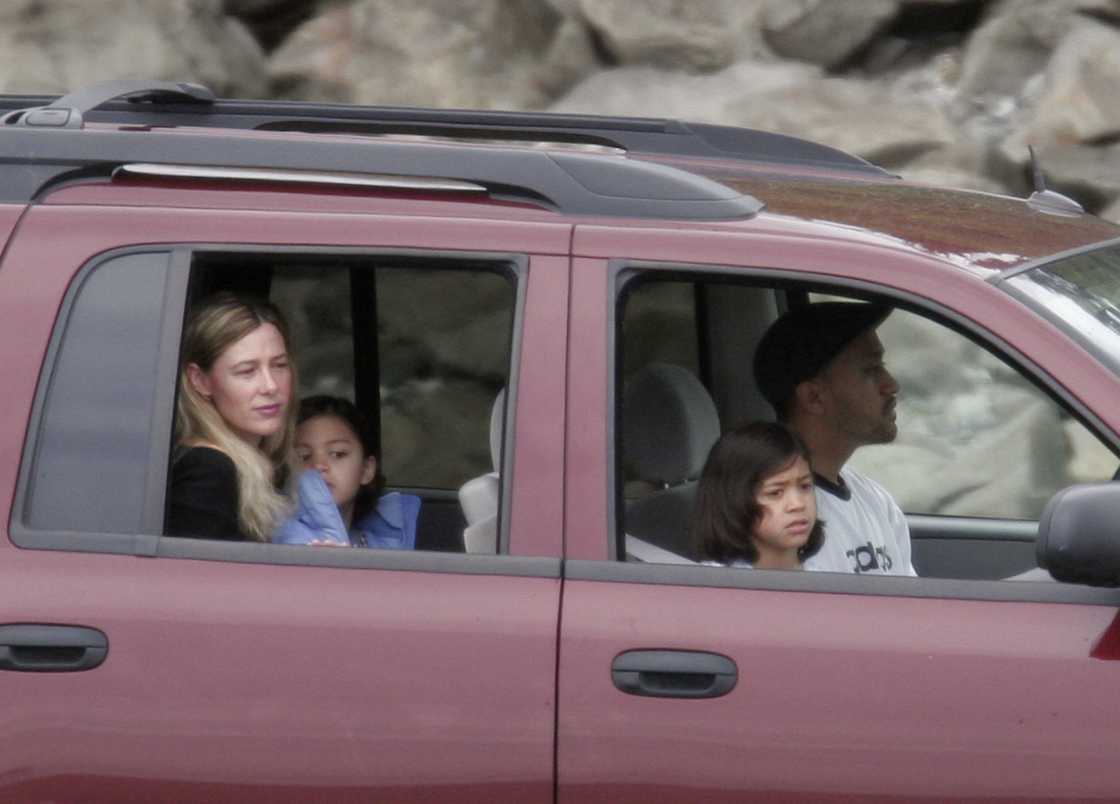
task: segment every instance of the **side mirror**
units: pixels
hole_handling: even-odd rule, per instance
[[[1043,510],[1039,524],[1036,553],[1039,566],[1045,568],[1057,581],[1108,587],[1120,586],[1120,482],[1070,486],[1054,495]]]

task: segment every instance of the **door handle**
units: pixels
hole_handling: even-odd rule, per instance
[[[616,656],[612,663],[612,679],[616,687],[625,693],[642,696],[682,698],[711,698],[724,696],[737,685],[737,667],[733,659],[709,651],[655,650],[628,650]]]
[[[0,670],[32,672],[72,672],[95,668],[103,662],[108,652],[108,640],[104,633],[92,628],[77,626],[30,624],[0,625]]]

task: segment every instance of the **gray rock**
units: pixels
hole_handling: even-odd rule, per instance
[[[1120,106],[1117,102],[1117,87],[1120,82],[1120,30],[1089,18],[1082,18],[1075,22],[1054,51],[1045,69],[1043,81],[1027,122],[1007,140],[1008,147],[1027,143],[1038,145],[1085,143],[1120,135]]]
[[[1084,12],[1106,8],[1111,0],[1006,0],[994,6],[982,25],[973,32],[966,45],[956,97],[951,108],[952,118],[976,138],[1000,141],[1023,123],[1041,91],[1042,79],[1054,51],[1073,28],[1085,21]]]
[[[223,0],[223,9],[225,13],[233,16],[254,15],[282,12],[287,7],[293,5],[293,0]]]
[[[1117,199],[1100,211],[1099,216],[1104,219],[1112,222],[1120,224],[1120,199]]]
[[[531,108],[547,102],[553,64],[542,66],[539,54],[548,53],[558,34],[572,35],[562,27],[563,18],[538,0],[464,0],[451,4],[436,0],[356,0],[350,3],[325,6],[322,12],[296,30],[273,54],[268,68],[285,96],[347,101],[367,104],[491,108]],[[593,57],[587,48],[585,58]]]
[[[967,450],[962,451],[949,470],[949,475],[961,478],[961,493],[947,497],[938,507],[940,514],[965,516],[974,515],[1021,518],[1036,518],[1053,492],[1070,484],[1068,467],[1073,454],[1054,406],[1037,398],[1018,408],[997,427],[977,438]],[[999,456],[998,467],[1001,471],[993,471],[993,456]],[[971,476],[976,487],[969,491],[967,477]]]
[[[726,67],[738,58],[764,56],[765,48],[756,34],[759,3],[741,0],[578,0],[579,13],[598,33],[607,48],[621,65],[642,64],[693,71],[710,71]],[[561,3],[560,8],[570,8],[574,3]]]
[[[939,106],[925,98],[907,93],[898,93],[887,83],[838,78],[800,82],[788,88],[752,93],[730,104],[728,122],[816,140],[875,162],[899,160],[900,155],[915,155],[955,142],[957,134]]]
[[[247,26],[265,49],[271,51],[296,28],[316,13],[319,5],[329,0],[224,0],[223,7],[226,14],[237,18]]]
[[[240,22],[223,14],[221,0],[163,0],[155,4],[138,0],[101,0],[95,3],[78,0],[22,0],[6,4],[0,12],[0,91],[61,93],[102,80],[143,77],[155,79],[193,81],[205,84],[221,95],[260,96],[266,93],[264,61],[260,47]]]
[[[381,425],[383,469],[390,484],[422,485],[437,488],[456,488],[467,479],[490,471],[489,430],[490,409],[497,389],[467,380],[411,382],[382,397]]]
[[[682,73],[650,67],[626,67],[601,71],[588,77],[552,106],[550,112],[650,116],[685,119],[701,122],[734,123],[732,107],[759,92],[788,90],[813,81],[820,75],[819,69],[811,65],[792,62],[765,63],[743,61],[717,73],[698,75]]]
[[[897,173],[907,180],[922,184],[995,193],[1014,193],[1019,191],[1019,186],[1008,186],[999,175],[991,175],[989,149],[972,141],[962,139],[956,143],[931,149],[912,159],[900,163],[881,161],[878,164]]]
[[[379,338],[392,345],[385,352],[386,384],[395,385],[394,376],[402,379],[419,374],[430,376],[446,375],[478,377],[490,382],[500,382],[505,378],[508,365],[508,341],[512,323],[513,287],[498,274],[446,271],[386,271],[378,274]],[[426,363],[422,371],[404,362],[407,356]]]
[[[564,17],[550,44],[541,56],[537,72],[537,81],[546,96],[551,99],[559,97],[580,81],[600,68],[598,56],[589,28],[575,17]]]
[[[906,92],[896,92],[889,83],[834,78],[822,80],[818,67],[796,62],[765,63],[743,61],[715,74],[694,75],[643,68],[622,68],[601,72],[587,79],[550,109],[556,112],[650,116],[652,110],[662,117],[745,126],[814,139],[875,161],[881,158],[896,159],[900,153],[909,158],[955,141],[955,133],[936,103]]]
[[[777,54],[784,57],[811,62],[826,67],[834,67],[846,61],[867,44],[897,13],[899,6],[898,0],[782,0],[766,4],[761,20],[761,27],[766,41]]]

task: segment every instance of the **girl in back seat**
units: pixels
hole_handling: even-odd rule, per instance
[[[312,396],[303,400],[299,408],[294,448],[305,470],[298,481],[298,511],[273,534],[272,542],[290,544],[347,545],[377,548],[414,549],[416,536],[416,524],[421,502],[420,497],[393,492],[381,496],[384,481],[364,417],[353,403],[340,397]]]
[[[755,422],[726,432],[711,449],[698,484],[692,527],[693,544],[699,556],[717,564],[765,569],[800,569],[803,561],[820,549],[824,538],[823,523],[817,519],[813,476],[806,448],[794,434],[780,423]]]

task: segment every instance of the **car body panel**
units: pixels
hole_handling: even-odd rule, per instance
[[[6,543],[0,549],[6,576],[0,595],[5,621],[81,624],[101,630],[109,639],[109,654],[102,666],[85,673],[4,673],[0,687],[4,772],[0,779],[0,797],[13,802],[33,791],[44,800],[66,800],[74,793],[67,779],[81,777],[82,800],[109,800],[122,782],[134,783],[154,801],[209,789],[212,801],[272,801],[289,787],[329,798],[334,787],[363,791],[368,798],[408,787],[410,801],[444,801],[451,790],[457,800],[487,801],[504,787],[508,801],[551,801],[555,622],[560,579],[277,566],[19,550]]]
[[[1090,652],[1115,619],[1114,607],[821,594],[572,580],[565,584],[560,666],[558,765],[560,802],[928,801],[937,800],[1090,801],[1113,797],[1120,746],[1106,736],[1120,712],[1114,689],[1120,678],[1120,663],[1092,658]],[[619,653],[637,648],[712,651],[729,657],[738,664],[738,686],[724,698],[676,700],[626,695],[611,684],[610,663]],[[747,573],[751,570],[703,568],[712,573]]]
[[[1,254],[26,207],[10,204],[0,204],[0,254]]]
[[[516,555],[557,557],[562,551],[564,523],[563,498],[557,491],[564,483],[566,406],[565,388],[567,377],[560,369],[567,360],[567,343],[556,335],[564,330],[568,313],[569,261],[566,257],[539,256],[531,258],[521,338],[520,361],[514,418],[507,418],[507,427],[515,421],[514,458],[512,465],[501,470],[512,474],[515,487],[511,509],[511,534],[515,535],[509,551]]]
[[[109,638],[104,664],[86,673],[2,673],[3,742],[0,799],[61,801],[80,788],[83,801],[118,801],[123,792],[151,800],[272,801],[319,799],[438,801],[552,801],[555,653],[560,587],[563,376],[548,368],[564,364],[566,343],[551,331],[566,318],[568,259],[531,253],[566,250],[570,228],[562,225],[444,220],[303,212],[262,216],[259,212],[194,209],[48,206],[30,211],[0,270],[0,321],[20,338],[0,338],[0,358],[12,374],[0,399],[4,443],[22,445],[55,314],[75,273],[88,259],[112,249],[166,243],[479,251],[527,255],[525,324],[515,352],[520,361],[517,390],[523,403],[542,405],[553,417],[517,417],[515,465],[526,466],[526,482],[512,485],[509,558],[496,557],[479,573],[466,555],[433,571],[268,564],[276,551],[307,548],[262,547],[261,563],[17,549],[7,538],[0,545],[5,578],[0,594],[4,623],[76,624],[99,629]],[[0,464],[0,517],[11,520],[19,449]]]
[[[1120,421],[1106,400],[1115,395],[1115,377],[1057,329],[974,273],[892,243],[848,242],[773,234],[708,234],[647,228],[637,240],[613,227],[576,227],[575,254],[613,255],[613,260],[576,255],[573,263],[571,352],[605,357],[570,363],[569,404],[597,425],[569,432],[568,488],[565,584],[560,643],[558,754],[559,801],[853,801],[984,800],[998,796],[1021,801],[1092,800],[1115,791],[1111,770],[1120,757],[1103,732],[1119,713],[1111,690],[1120,677],[1120,666],[1090,656],[1113,622],[1116,605],[1032,601],[1031,583],[988,584],[991,599],[953,600],[979,590],[936,581],[909,582],[917,597],[898,597],[872,577],[836,576],[848,594],[800,592],[815,579],[798,574],[769,577],[765,589],[748,589],[759,576],[750,570],[695,567],[697,586],[676,586],[654,565],[620,565],[614,559],[613,426],[617,397],[603,391],[600,377],[614,377],[613,337],[608,314],[620,271],[630,264],[649,270],[699,271],[766,282],[839,280],[841,287],[896,293],[909,303],[927,304],[965,330],[1026,356],[1042,382],[1095,412],[1113,432]],[[630,650],[685,650],[723,654],[738,663],[740,685],[725,697],[708,700],[673,700],[624,694],[611,681],[611,661]]]

